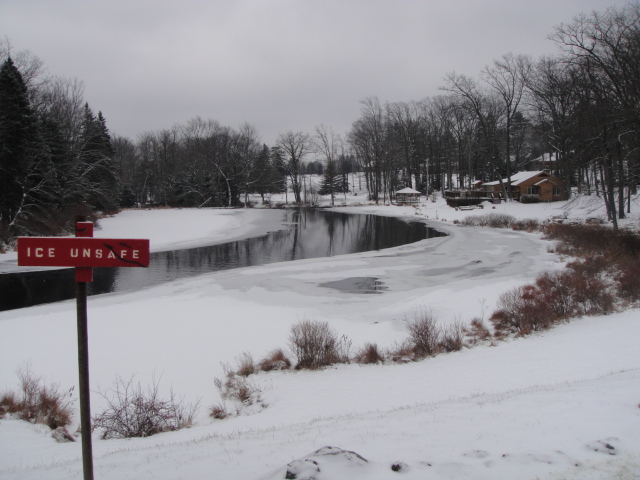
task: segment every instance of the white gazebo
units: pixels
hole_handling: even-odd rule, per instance
[[[396,205],[420,204],[421,192],[418,191],[408,187],[395,192],[396,198]]]

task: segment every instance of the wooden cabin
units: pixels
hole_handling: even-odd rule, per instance
[[[510,181],[511,195],[513,199],[519,200],[521,196],[527,194],[536,195],[544,202],[559,201],[568,199],[568,192],[564,183],[557,177],[546,171],[526,171],[517,173],[511,176]],[[485,193],[490,194],[500,194],[501,188],[499,180],[485,183],[481,186]],[[508,189],[508,179],[503,179],[502,182]]]

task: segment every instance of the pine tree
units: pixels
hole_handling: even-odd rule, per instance
[[[103,211],[113,211],[118,208],[120,193],[120,185],[113,160],[114,152],[105,119],[100,111],[96,118],[89,105],[85,104],[84,118],[81,139],[81,147],[78,161],[76,165],[75,180],[77,189],[91,208]]]
[[[25,193],[25,185],[29,170],[30,152],[36,133],[36,126],[35,117],[30,105],[26,86],[19,71],[9,56],[0,68],[0,223],[7,228],[13,227],[16,218],[20,212]]]
[[[327,161],[326,167],[324,169],[322,182],[318,193],[322,195],[331,195],[331,204],[334,205],[335,194],[341,192],[344,187],[342,185],[342,179],[340,175],[338,175],[335,161]]]

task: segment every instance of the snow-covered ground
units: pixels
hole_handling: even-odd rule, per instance
[[[223,375],[222,362],[231,362],[244,351],[258,360],[276,347],[286,348],[290,326],[304,318],[326,321],[358,347],[369,341],[386,348],[408,337],[403,320],[416,308],[430,308],[442,323],[488,317],[500,293],[531,280],[543,269],[558,268],[563,264],[537,235],[511,231],[461,227],[451,223],[467,216],[494,212],[541,219],[564,215],[574,219],[604,215],[600,201],[589,199],[538,205],[503,204],[472,211],[454,211],[440,200],[415,207],[375,206],[344,206],[341,211],[407,216],[428,221],[450,235],[382,251],[232,270],[174,282],[136,292],[103,295],[89,298],[89,330],[92,391],[108,389],[117,375],[147,383],[160,376],[164,394],[171,388],[187,401],[203,401],[196,427],[142,439],[101,441],[93,437],[95,479],[285,479],[286,465],[327,445],[354,451],[369,461],[350,455],[316,455],[320,468],[316,480],[337,479],[582,479],[640,479],[640,313],[636,310],[607,316],[578,319],[541,334],[465,350],[410,364],[377,366],[343,365],[320,371],[286,371],[250,376],[268,406],[256,413],[216,421],[209,419],[206,408],[221,401],[212,380]],[[74,301],[0,313],[0,392],[17,387],[16,368],[28,360],[34,372],[67,388],[78,383]],[[128,211],[102,221],[98,236],[150,238],[153,250],[192,246],[212,237],[215,241],[252,235],[279,228],[278,217],[264,210],[182,210]],[[56,444],[46,428],[15,420],[0,419],[0,479],[82,479],[81,444]],[[378,277],[387,288],[381,295],[346,294],[320,284],[352,277]],[[92,393],[92,413],[99,413],[104,406],[104,398]],[[11,266],[13,254],[0,255],[0,265]],[[351,198],[344,203],[355,204],[361,197]],[[627,222],[637,225],[637,215]]]

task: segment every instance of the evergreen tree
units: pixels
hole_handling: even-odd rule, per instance
[[[341,176],[337,174],[336,161],[327,161],[326,167],[324,169],[323,177],[318,194],[323,195],[331,195],[331,204],[334,205],[335,194],[341,192]]]
[[[75,179],[76,187],[87,203],[94,209],[104,211],[115,211],[118,207],[120,196],[120,186],[113,159],[114,153],[105,119],[100,111],[96,118],[89,105],[85,104],[84,118],[81,139],[81,147],[78,161],[76,166]]]
[[[25,186],[29,170],[30,157],[30,149],[36,133],[36,126],[35,117],[30,105],[26,86],[19,71],[9,56],[0,68],[0,223],[6,228],[12,228],[22,206],[25,192]]]

